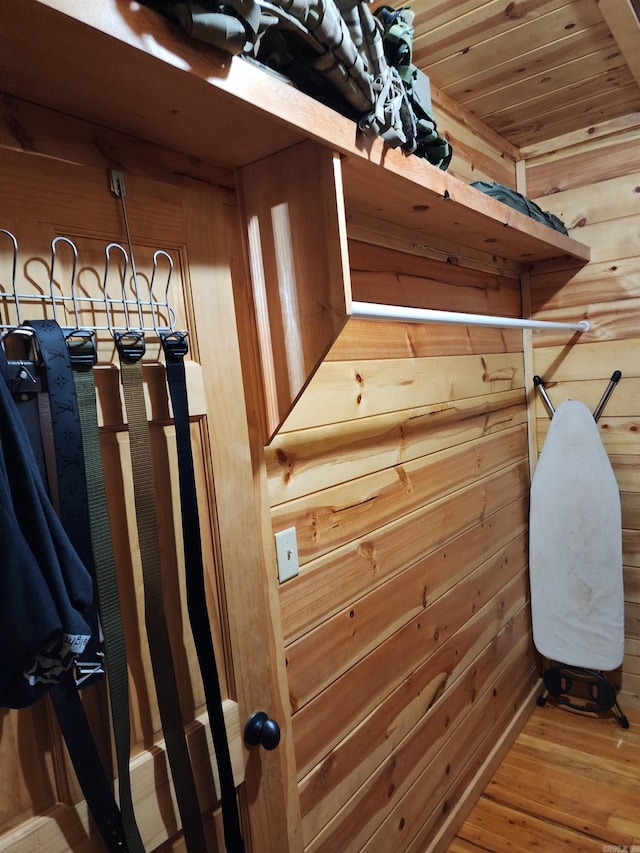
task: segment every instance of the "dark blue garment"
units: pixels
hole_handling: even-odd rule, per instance
[[[90,638],[91,613],[94,608],[92,579],[73,548],[51,504],[24,426],[6,382],[0,377],[0,706],[16,708],[30,705],[61,678]]]

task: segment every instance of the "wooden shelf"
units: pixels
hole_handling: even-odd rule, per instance
[[[516,280],[522,267],[556,257],[578,266],[589,260],[589,248],[493,199],[423,161],[357,132],[357,125],[257,65],[190,40],[154,11],[125,0],[4,0],[0,5],[0,87],[9,96],[177,151],[219,168],[217,179],[238,190],[251,269],[256,332],[261,361],[265,442],[275,435],[351,314],[351,292],[346,219],[364,221],[373,241],[397,230],[403,233],[491,266],[508,267]],[[36,151],[36,145],[9,105],[6,135],[25,151]],[[64,155],[65,141],[57,148]]]
[[[496,200],[450,175],[428,166],[416,158],[395,150],[387,152],[383,168],[370,161],[350,155],[343,160],[342,170],[346,209],[402,226],[429,237],[436,237],[441,244],[466,245],[476,250],[525,265],[550,258],[569,257],[582,264],[590,259],[590,248]]]
[[[589,248],[517,212],[414,157],[386,147],[380,139],[367,139],[358,134],[354,123],[256,66],[185,38],[163,18],[147,8],[119,0],[7,0],[0,4],[0,31],[4,35],[0,61],[0,83],[5,93],[153,142],[230,169],[240,168],[310,138],[344,155],[343,174],[346,208],[520,263],[567,256],[581,263],[589,260]]]
[[[299,98],[295,90],[250,64],[182,37],[164,18],[146,7],[114,0],[93,0],[89,3],[72,0],[8,0],[0,5],[0,31],[3,40],[0,55],[0,86],[5,93],[192,156],[228,168],[240,167],[303,140],[304,134],[277,116],[277,102],[285,112],[288,97]]]

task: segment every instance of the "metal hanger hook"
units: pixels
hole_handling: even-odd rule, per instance
[[[18,325],[22,325],[22,320],[18,293],[17,288],[17,272],[18,250],[18,245],[17,240],[13,233],[5,229],[0,229],[0,233],[6,235],[12,243],[13,247],[12,276],[12,293],[15,306]]]
[[[159,319],[160,317],[159,307],[166,307],[169,321],[168,331],[172,332],[175,326],[176,318],[175,312],[169,301],[169,290],[174,267],[173,260],[169,254],[163,250],[157,250],[153,256],[153,265],[149,288],[149,293],[154,331],[159,336],[159,327],[156,321],[156,312]],[[158,258],[163,257],[168,261],[168,273],[165,287],[164,302],[158,302],[153,294],[153,290],[155,278],[158,267]]]
[[[115,339],[117,332],[112,322],[111,311],[111,305],[118,300],[109,299],[107,290],[109,274],[111,262],[111,250],[116,249],[121,252],[124,259],[124,268],[122,273],[121,286],[121,293],[127,330],[130,329],[128,310],[125,295],[126,279],[129,262],[128,254],[124,248],[117,242],[111,242],[105,248],[105,266],[103,284],[103,294],[105,306],[107,326],[110,333]]]
[[[79,314],[75,291],[75,284],[78,254],[77,248],[71,239],[63,236],[57,236],[51,242],[51,263],[49,287],[54,319],[57,323],[56,298],[54,294],[54,273],[57,254],[57,245],[60,241],[70,246],[73,254],[73,261],[71,275],[71,283],[70,287],[74,314],[75,324],[77,328],[79,325]]]

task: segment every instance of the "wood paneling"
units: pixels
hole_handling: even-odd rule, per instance
[[[532,684],[535,680],[535,665],[529,655],[512,662],[507,671],[512,679],[509,684],[504,681],[500,672],[491,689],[485,692],[475,714],[470,713],[457,732],[457,737],[449,739],[437,762],[425,768],[400,804],[390,813],[379,831],[374,834],[363,850],[372,853],[385,844],[406,845],[405,849],[411,853],[423,851],[439,833],[440,827],[447,824],[449,815],[465,798],[468,787],[481,772],[488,752],[487,745],[499,741],[523,707],[528,703]],[[430,813],[428,819],[424,821],[425,804]],[[528,675],[517,680],[528,668]],[[451,777],[455,780],[448,784]]]
[[[557,205],[562,204],[563,196],[556,198],[552,196],[571,190],[582,188],[582,195],[588,195],[591,184],[598,184],[601,190],[606,191],[608,181],[620,177],[624,178],[631,173],[637,173],[640,169],[640,158],[637,141],[638,136],[637,127],[624,134],[609,137],[562,150],[554,156],[543,157],[527,163],[527,193],[534,199],[544,197],[540,203],[557,209]],[[632,188],[631,182],[623,181],[626,187]],[[580,215],[572,220],[579,223]],[[576,212],[571,208],[572,215]]]
[[[596,4],[584,4],[582,25],[578,32],[564,29],[571,20],[572,8],[565,6],[545,14],[546,33],[540,26],[535,34],[529,31],[533,28],[520,27],[510,30],[509,52],[500,57],[501,61],[497,67],[491,60],[491,52],[496,50],[496,44],[490,39],[478,45],[470,54],[467,60],[462,57],[450,57],[438,64],[438,73],[457,74],[453,69],[454,61],[461,67],[459,73],[466,74],[447,86],[447,93],[455,99],[464,98],[467,107],[479,112],[488,109],[492,97],[494,104],[501,104],[503,95],[514,98],[509,89],[520,84],[505,81],[521,78],[527,82],[521,85],[520,95],[529,91],[529,97],[556,89],[560,78],[552,78],[544,68],[548,64],[557,65],[561,74],[575,74],[587,55],[597,52],[595,62],[602,61],[601,53],[610,54],[615,48],[615,43],[606,25],[601,19]],[[550,42],[549,33],[561,36]],[[521,97],[520,102],[529,99]]]
[[[470,268],[466,269],[444,260],[438,261],[362,242],[351,240],[349,244],[353,298],[359,301],[378,302],[384,304],[397,304],[425,308],[518,316],[520,305],[519,293],[511,276],[497,275],[495,269],[486,271]],[[420,336],[420,326],[414,329],[414,336]],[[438,329],[429,329],[428,333],[438,335]],[[446,333],[455,336],[456,330],[448,329]],[[485,345],[485,351],[495,351]]]
[[[352,479],[333,488],[290,502],[273,511],[274,529],[297,528],[298,550],[301,565],[349,542],[363,537],[427,504],[432,503],[456,491],[472,486],[475,482],[505,469],[527,455],[527,429],[523,426],[513,431],[494,435],[461,448],[455,447],[412,461],[357,479]]]
[[[640,123],[640,113],[632,112],[611,120],[593,124],[587,127],[537,143],[520,147],[520,157],[525,160],[537,157],[543,154],[549,155],[555,152],[561,152],[558,156],[563,157],[566,153],[565,149],[573,145],[596,140],[602,140],[622,133],[626,130],[636,129]]]
[[[447,172],[468,183],[479,180],[497,181],[508,186],[515,186],[515,164],[519,156],[518,149],[463,107],[455,100],[431,83],[430,87],[433,113],[440,134],[451,143],[454,153]]]
[[[488,672],[485,684],[467,684],[466,701],[444,695],[439,703],[433,703],[433,714],[426,714],[390,758],[380,766],[349,804],[308,847],[310,851],[327,853],[337,850],[402,850],[425,822],[432,823],[432,809],[454,784],[485,740],[494,737],[504,711],[514,694],[514,680],[522,684],[522,671],[533,670],[533,657],[526,637],[502,662],[497,673]],[[438,738],[433,735],[444,728],[446,732]]]
[[[201,405],[193,429],[205,515],[217,646],[232,657],[227,686],[241,697],[233,725],[260,704],[281,721],[286,738],[280,753],[247,755],[243,801],[255,832],[254,849],[319,851],[410,850],[419,853],[447,829],[526,707],[536,675],[529,626],[526,533],[529,472],[525,436],[527,383],[521,335],[487,330],[416,329],[407,324],[348,323],[331,353],[316,344],[312,361],[327,356],[272,446],[258,459],[256,400],[249,400],[252,436],[248,435],[242,396],[258,386],[241,374],[230,275],[243,279],[239,228],[230,169],[294,147],[305,136],[322,141],[335,178],[333,147],[342,152],[353,283],[359,298],[520,316],[518,262],[552,258],[543,270],[531,270],[533,312],[550,320],[589,316],[595,331],[578,341],[534,334],[536,369],[552,382],[554,397],[596,393],[596,383],[621,365],[628,382],[600,423],[623,493],[628,641],[621,680],[625,697],[638,697],[638,470],[634,311],[637,306],[637,127],[599,133],[583,149],[529,160],[531,185],[558,192],[550,198],[593,251],[595,263],[582,271],[558,254],[587,260],[588,248],[480,195],[465,184],[479,176],[514,185],[518,144],[558,135],[639,106],[626,55],[613,48],[598,4],[563,0],[443,3],[416,9],[416,55],[451,76],[433,93],[438,119],[458,150],[459,162],[447,176],[376,141],[361,147],[351,123],[254,67],[178,38],[164,20],[134,3],[14,2],[8,4],[10,91],[204,158],[204,165],[145,146],[76,124],[37,108],[4,101],[3,144],[49,157],[48,178],[8,168],[4,196],[14,195],[30,243],[29,210],[37,193],[45,199],[40,214],[50,230],[72,220],[85,243],[113,232],[115,201],[95,190],[109,165],[130,153],[135,168],[133,226],[142,259],[149,259],[144,237],[162,235],[182,258],[178,314],[196,333],[191,340],[204,372],[192,371]],[[102,427],[118,531],[128,627],[140,647],[132,655],[135,749],[143,759],[158,742],[158,722],[142,635],[130,488],[125,476],[128,449],[115,368],[105,368],[101,381]],[[15,760],[28,739],[12,714],[3,722],[14,788],[4,828],[10,830],[62,799],[74,807],[66,825],[74,848],[91,847],[81,804],[55,739],[28,713],[26,734],[44,738],[52,756],[35,782]],[[339,186],[334,180],[330,204],[309,210],[307,196],[319,190],[304,158],[297,160],[296,223],[310,226],[300,238],[304,263],[286,265],[285,276],[319,276],[321,287],[340,278],[347,314],[345,228]],[[268,503],[272,530],[295,524],[300,542],[301,572],[278,591],[283,623],[269,618],[275,570],[253,501]],[[174,625],[185,704],[201,739],[193,651],[184,640],[180,587],[174,583]],[[177,829],[161,763],[147,763],[145,777],[160,805],[145,807],[154,846]],[[267,219],[289,174],[290,152],[276,155],[278,169],[248,166],[245,177]],[[153,408],[157,474],[175,487],[175,453],[167,403]],[[175,500],[166,498],[161,518],[164,550],[175,553],[181,535],[174,518]],[[511,137],[507,144],[453,102],[450,91]],[[63,153],[88,159],[77,180],[64,184]],[[77,196],[96,191],[91,233]],[[544,437],[546,418],[536,402],[537,437]],[[323,299],[308,312],[318,317],[331,310]],[[298,819],[294,757],[302,802],[302,823]],[[582,188],[599,178],[598,201]],[[283,339],[284,322],[262,339]],[[292,401],[307,381],[298,370]],[[315,256],[334,265],[309,265],[309,248]],[[56,72],[43,80],[37,59]],[[329,317],[332,336],[344,318]],[[57,5],[86,22],[52,10]],[[171,177],[153,181],[156,168]],[[59,39],[44,39],[58,25]],[[88,61],[104,53],[110,63]]]
[[[374,649],[330,684],[315,698],[293,715],[299,773],[304,774],[359,723],[425,659],[432,655],[487,603],[487,598],[493,593],[495,597],[479,619],[489,620],[495,633],[526,601],[528,588],[522,560],[514,560],[516,566],[506,566],[515,549],[514,545],[485,564],[469,577],[431,606],[428,601],[419,614],[406,622],[387,639],[376,645]],[[438,689],[443,689],[449,678],[440,671]],[[497,577],[492,584],[488,583],[492,566]],[[520,572],[514,580],[507,580],[518,568]],[[292,704],[297,711],[297,696],[292,696]],[[325,721],[321,729],[315,724],[318,719]],[[360,608],[365,616],[367,602]],[[499,584],[504,584],[505,588],[495,592]],[[305,701],[308,697],[301,693],[300,700]],[[342,622],[350,617],[345,613]],[[341,659],[338,668],[344,667]]]
[[[439,355],[480,354],[484,352],[519,352],[522,346],[522,335],[518,329],[500,329],[478,326],[469,327],[450,325],[446,327],[435,324],[423,324],[399,323],[379,325],[375,343],[368,332],[370,324],[367,320],[351,319],[349,335],[341,335],[326,359],[332,361],[342,361],[350,354],[353,359],[370,359],[382,345],[389,358],[423,357]],[[431,301],[425,293],[421,293],[419,298],[416,294],[416,301]],[[370,301],[383,301],[378,299]]]
[[[607,179],[599,173],[600,181],[557,192],[557,196],[544,203],[563,220],[568,228],[581,230],[586,226],[607,223],[612,220],[635,216],[640,212],[640,196],[638,190],[640,183],[640,170]],[[621,166],[614,154],[614,160]],[[637,161],[640,167],[640,156]],[[583,234],[582,230],[576,232]]]
[[[478,615],[443,645],[437,660],[433,657],[409,674],[353,732],[325,756],[301,782],[301,806],[304,814],[305,835],[313,838],[346,801],[364,785],[379,765],[419,726],[423,739],[426,735],[422,722],[432,733],[432,744],[424,747],[433,754],[444,741],[451,726],[450,710],[463,716],[481,690],[477,687],[494,672],[498,661],[504,660],[530,628],[528,607],[518,609],[496,635],[490,609]],[[473,659],[473,667],[466,666]]]
[[[412,408],[416,400],[422,405],[445,403],[450,400],[491,394],[523,387],[524,381],[521,355],[512,353],[481,356],[435,357],[400,360],[396,359],[354,362],[324,362],[318,370],[316,380],[299,402],[285,423],[284,430],[288,431],[379,415],[388,411]]]
[[[528,454],[521,336],[464,329],[422,329],[405,324],[350,321],[265,455],[273,530],[296,527],[301,573],[279,587],[305,847],[306,851],[346,851],[371,850],[403,849],[424,826],[430,836],[446,823],[448,806],[457,803],[520,707],[535,678],[530,636],[526,545]],[[493,311],[520,314],[519,290],[513,277],[488,268],[474,271],[372,243],[350,242],[354,290],[382,295],[397,283],[416,300],[492,306]]]
[[[493,394],[490,400],[473,398],[385,414],[357,422],[346,435],[339,424],[281,435],[266,451],[270,495],[273,506],[348,479],[360,477],[372,471],[372,462],[368,449],[372,440],[376,443],[375,471],[468,441],[525,423],[526,418],[523,408],[523,389]],[[346,471],[341,463],[348,454],[349,467]]]
[[[506,33],[512,34],[512,40],[528,34],[530,48],[548,43],[549,35],[543,35],[543,27],[534,25],[537,18],[543,18],[566,5],[565,0],[545,0],[534,7],[517,4],[507,10],[496,0],[483,5],[489,7],[484,10],[476,0],[456,4],[454,11],[446,3],[433,10],[415,5],[415,48],[418,58],[422,43],[432,51],[431,61],[435,63],[454,53],[458,44],[490,41]],[[566,35],[568,22],[574,25],[581,21],[585,27],[599,19],[589,7],[580,9],[574,1],[567,13],[571,16],[556,23],[555,36]],[[469,50],[460,61],[464,70],[467,62],[474,62],[475,51]],[[513,55],[522,55],[524,43],[515,43]],[[525,32],[513,36],[514,30],[525,28]],[[437,32],[437,41],[431,34]],[[455,76],[463,76],[464,72]]]
[[[488,255],[482,247],[464,245],[464,232],[457,233],[457,240],[450,235],[445,238],[440,237],[436,231],[427,232],[401,223],[382,221],[374,216],[359,211],[349,210],[347,214],[347,233],[350,238],[370,245],[388,248],[431,260],[435,260],[461,268],[502,275],[519,280],[521,265],[515,261],[493,254]]]
[[[568,254],[587,259],[585,247],[468,188],[466,175],[460,180],[399,149],[390,150],[380,137],[362,138],[354,122],[256,66],[203,45],[175,31],[166,19],[141,5],[132,7],[122,0],[79,4],[73,0],[16,0],[3,6],[2,26],[10,49],[2,58],[2,71],[9,95],[107,126],[227,168],[244,167],[310,138],[344,156],[346,211],[377,215],[382,211],[384,221],[422,230],[427,236],[437,231],[442,240],[469,242],[478,250],[519,260]],[[486,170],[495,155],[513,160],[513,146],[496,144],[496,135],[487,131]],[[43,81],[38,68],[51,68],[51,77]],[[110,61],[90,62],[94,55],[108,56]],[[56,31],[57,39],[47,39],[47,33]],[[467,138],[467,148],[476,149],[474,143]],[[476,126],[458,114],[457,120]]]
[[[482,484],[482,488],[473,487],[425,507],[375,533],[314,561],[282,590],[284,632],[293,634],[309,628],[384,580],[422,557],[429,549],[459,535],[468,528],[481,523],[500,508],[525,494],[527,489],[528,465],[523,462],[509,468]]]
[[[603,78],[603,72],[607,72],[606,83],[614,83],[612,75],[622,68],[627,71],[623,58],[612,49],[613,41],[606,26],[602,24],[591,29],[590,33],[577,44],[575,36],[570,54],[566,53],[567,46],[554,45],[555,53],[548,54],[548,59],[557,64],[556,74],[550,75],[545,71],[535,71],[535,65],[526,67],[527,60],[535,62],[535,57],[527,56],[521,64],[525,66],[522,81],[496,87],[496,79],[490,80],[488,86],[482,88],[483,92],[473,95],[467,88],[466,103],[468,108],[482,116],[491,116],[495,121],[506,105],[511,105],[510,117],[518,110],[512,106],[518,104],[525,114],[537,115],[543,102],[562,104],[568,92],[558,92],[564,88],[570,90],[584,81],[584,52],[588,53],[591,78]],[[600,81],[598,91],[606,90]],[[592,90],[584,88],[581,95]]]

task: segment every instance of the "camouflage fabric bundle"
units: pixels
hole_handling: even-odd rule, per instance
[[[418,71],[412,63],[413,15],[408,9],[397,10],[382,6],[373,16],[365,0],[229,0],[225,5],[203,0],[198,3],[167,0],[145,0],[146,4],[172,19],[191,37],[226,51],[255,61],[284,76],[302,90],[357,122],[362,133],[381,136],[390,147],[400,147],[444,170],[448,168],[452,153],[450,144],[438,134],[436,123],[428,107],[420,98],[416,84]]]
[[[382,26],[382,40],[387,60],[398,72],[404,87],[408,104],[406,121],[411,123],[407,133],[407,142],[402,147],[444,170],[448,168],[453,153],[449,142],[438,134],[435,120],[428,107],[421,99],[417,83],[419,72],[412,60],[413,22],[413,14],[408,8],[398,10],[385,6],[377,9],[375,14]]]
[[[549,211],[544,211],[534,202],[524,195],[500,183],[479,181],[471,183],[471,186],[513,208],[563,234],[568,234],[567,229],[563,221]]]

